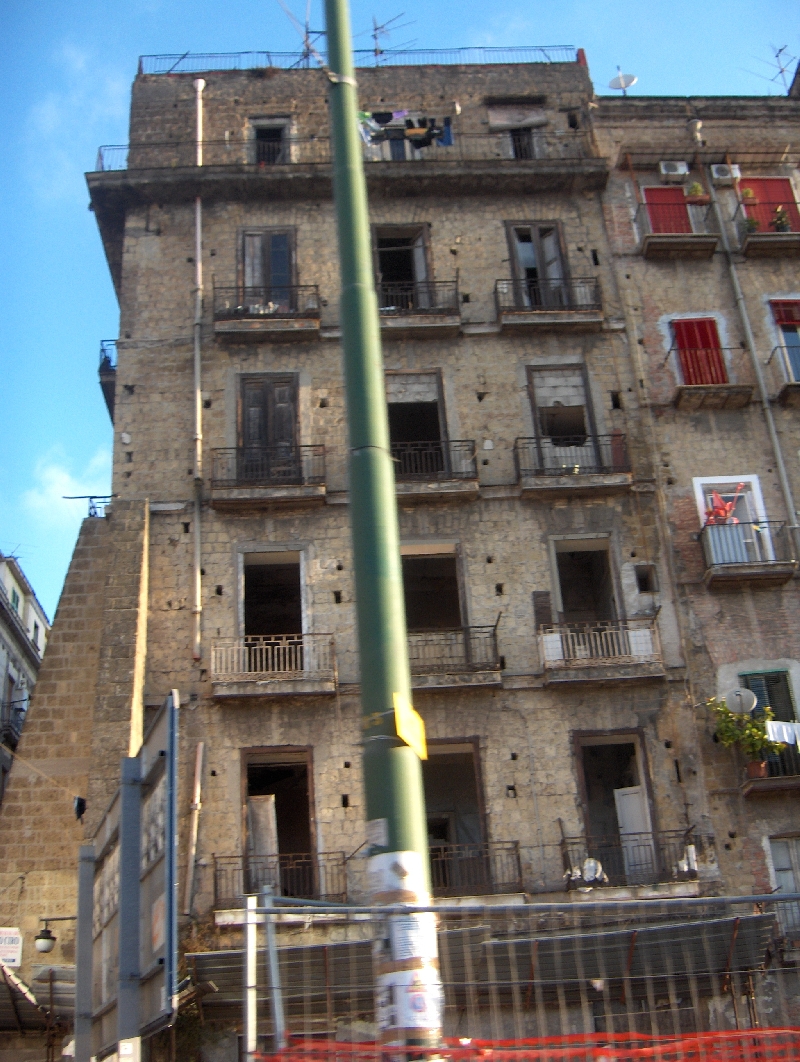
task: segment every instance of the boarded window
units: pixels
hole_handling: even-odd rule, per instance
[[[672,328],[678,355],[683,383],[689,385],[727,384],[728,380],[718,333],[716,321],[712,318],[693,318],[673,321]]]

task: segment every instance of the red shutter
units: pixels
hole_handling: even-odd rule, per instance
[[[771,306],[776,325],[800,326],[800,301],[794,300],[776,300],[771,302]]]
[[[788,178],[747,178],[741,180],[740,189],[749,189],[754,193],[755,203],[748,206],[747,198],[743,199],[746,216],[758,222],[757,233],[775,233],[776,210],[781,207],[787,212],[791,232],[800,232],[800,217],[791,182]]]
[[[693,232],[682,188],[664,187],[646,187],[644,190],[652,232],[656,234],[668,234],[689,233]]]
[[[728,382],[715,319],[711,318],[696,318],[692,319],[673,321],[672,325],[680,361],[684,384],[691,385],[714,384],[724,384]]]

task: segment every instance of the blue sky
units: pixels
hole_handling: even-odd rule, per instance
[[[86,192],[83,172],[93,168],[98,145],[126,143],[129,94],[139,54],[298,49],[300,39],[276,0],[119,0],[111,6],[92,0],[4,0],[0,22],[5,43],[0,78],[3,103],[0,114],[0,256],[3,280],[0,319],[0,378],[4,400],[0,429],[0,551],[15,553],[52,619],[86,502],[62,501],[62,495],[108,492],[112,430],[96,379],[100,339],[117,337],[118,309]],[[398,23],[411,23],[388,37],[387,47],[444,48],[448,47],[570,44],[585,48],[597,92],[603,93],[618,64],[640,78],[631,95],[783,94],[772,50],[787,45],[790,56],[800,55],[800,0],[564,0],[560,3],[462,0],[460,4],[414,0],[352,0],[355,47],[369,47],[373,15],[380,24],[404,12]],[[322,18],[321,0],[312,0],[311,24],[318,28]],[[289,7],[303,20],[306,0],[289,0]]]

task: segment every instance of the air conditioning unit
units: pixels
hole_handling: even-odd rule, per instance
[[[659,170],[661,178],[664,183],[683,183],[689,174],[689,166],[687,162],[683,161],[661,161],[659,164]]]
[[[729,186],[733,184],[734,180],[738,180],[741,176],[740,168],[738,165],[714,164],[711,167],[711,174],[713,183],[718,186]]]

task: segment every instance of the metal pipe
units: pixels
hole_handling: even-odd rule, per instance
[[[200,811],[202,807],[201,797],[202,793],[202,774],[204,754],[204,742],[198,742],[196,752],[193,798],[191,807],[188,862],[187,867],[187,876],[184,907],[184,915],[191,916],[195,876],[195,869]]]
[[[723,249],[726,256],[735,299],[757,383],[760,400],[777,468],[785,505],[789,518],[795,548],[797,548],[797,513],[771,406],[742,289],[740,283],[718,197],[709,171],[708,185],[716,217]]]
[[[425,756],[424,725],[412,706],[393,462],[390,453],[377,298],[374,283],[365,179],[347,0],[326,0],[334,186],[341,274],[341,320],[349,437],[350,505],[361,678],[364,783],[372,897],[378,904],[399,900],[415,904],[428,903],[430,892],[427,832],[420,755]],[[414,1034],[409,1035],[407,973],[379,974],[378,993],[396,1004],[381,1008],[378,1034],[382,1043],[437,1045],[441,1034],[441,988],[438,971],[435,920],[413,912],[414,933],[390,932],[388,967],[399,970],[401,961],[419,960]],[[411,941],[412,954],[401,950]]]
[[[245,952],[244,961],[244,1007],[245,1057],[248,1062],[252,1062],[257,1049],[257,927],[256,910],[258,902],[257,895],[246,896]]]
[[[273,1052],[285,1049],[287,1042],[279,961],[274,921],[273,893],[271,887],[267,886],[262,889],[262,908],[265,925],[266,949],[270,992],[271,1012],[273,1028]]]
[[[93,916],[93,896],[95,865],[95,851],[93,845],[82,845],[79,850],[78,909],[76,937],[76,979],[75,1002],[75,1051],[74,1062],[90,1062],[92,1054],[91,1034],[92,1026],[92,986],[93,934],[92,930]]]
[[[203,476],[202,457],[203,428],[202,421],[202,322],[203,300],[202,235],[202,198],[198,195],[195,200],[195,307],[193,333],[194,346],[193,355],[194,385],[194,545],[193,568],[194,599],[193,608],[194,625],[193,636],[193,660],[200,660],[202,656],[202,545],[201,531],[202,481]],[[203,91],[206,86],[205,79],[199,78],[193,82],[196,98],[196,165],[200,168],[203,164]]]

